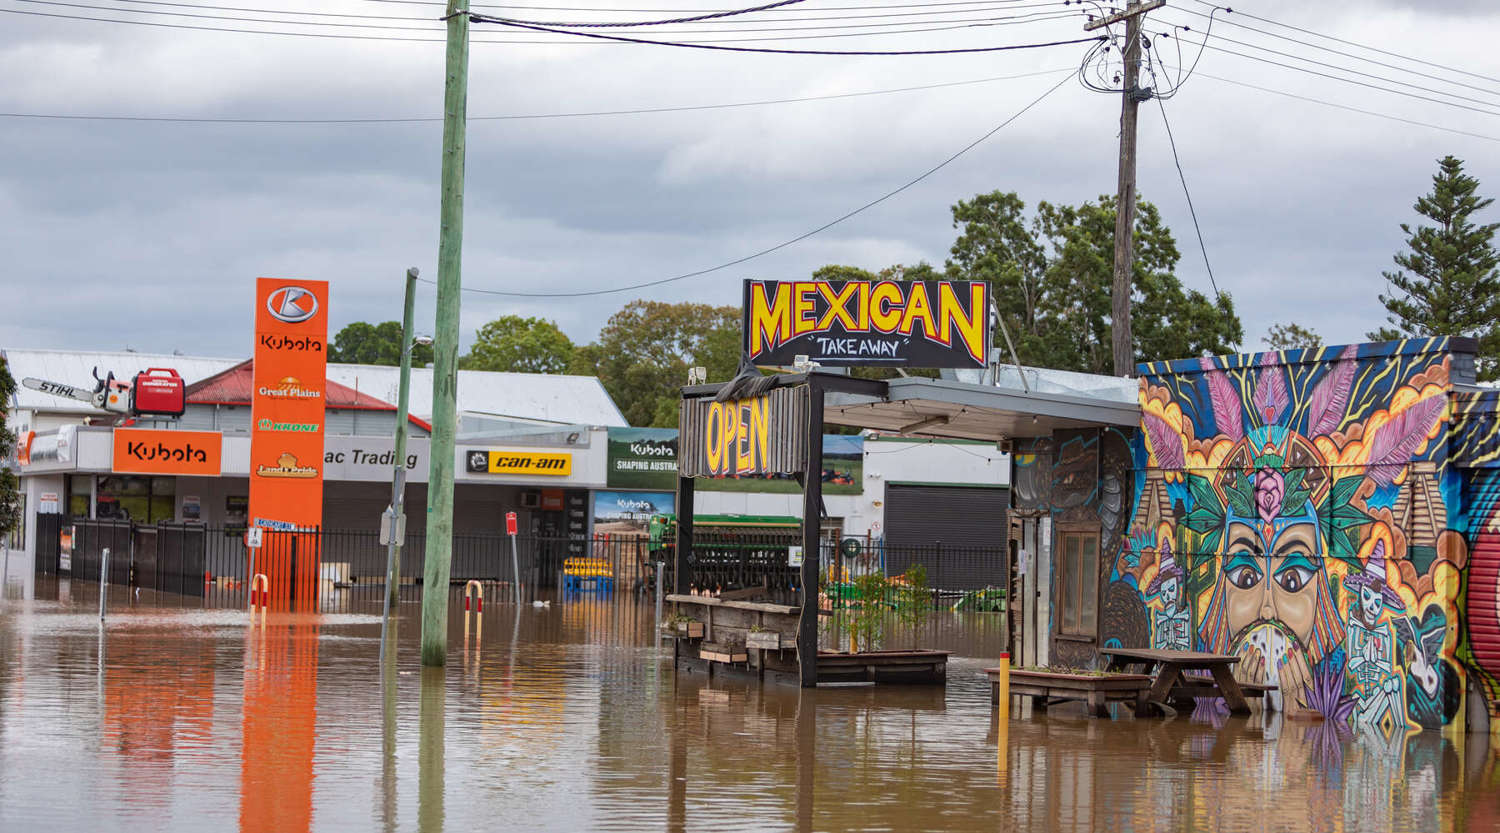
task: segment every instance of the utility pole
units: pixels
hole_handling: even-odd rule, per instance
[[[1138,88],[1142,27],[1145,13],[1165,5],[1165,0],[1132,3],[1121,11],[1087,23],[1084,28],[1089,32],[1123,21],[1126,25],[1118,171],[1117,218],[1115,231],[1112,294],[1112,345],[1114,373],[1118,376],[1133,376],[1134,358],[1131,315],[1134,250],[1133,232],[1136,204],[1136,142],[1138,105],[1152,96],[1150,90]]]
[[[414,300],[418,269],[412,266],[406,273],[397,411],[393,453],[394,462],[389,528],[390,536],[387,542],[386,596],[383,610],[381,654],[383,660],[387,647],[391,612],[393,608],[399,609],[399,593],[400,587],[399,566],[400,554],[404,541],[404,492],[406,480],[406,448],[408,421],[410,377],[414,339]]]
[[[433,382],[433,404],[425,552],[421,644],[421,661],[424,666],[446,665],[447,618],[453,522],[455,436],[457,424],[456,381],[459,329],[469,27],[467,0],[447,0],[446,70],[441,188],[441,211]]]

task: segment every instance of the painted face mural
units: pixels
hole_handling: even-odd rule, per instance
[[[1235,675],[1244,681],[1274,685],[1273,706],[1318,711],[1344,731],[1371,731],[1390,737],[1418,725],[1440,725],[1455,712],[1464,674],[1455,656],[1459,570],[1467,556],[1462,535],[1451,530],[1446,508],[1459,478],[1446,467],[1443,444],[1449,389],[1447,355],[1426,342],[1390,343],[1153,364],[1141,380],[1143,433],[1136,447],[1136,492],[1127,541],[1113,564],[1110,587],[1134,587],[1148,613],[1152,646],[1229,653],[1239,657]]]

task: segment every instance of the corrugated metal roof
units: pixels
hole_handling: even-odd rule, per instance
[[[94,387],[92,370],[97,367],[101,376],[113,370],[117,379],[130,380],[136,373],[155,367],[173,368],[189,383],[214,375],[230,368],[242,360],[124,352],[45,350],[6,348],[2,351],[6,357],[16,385],[16,392],[11,405],[16,408],[57,412],[98,413],[89,405],[21,387],[21,380],[28,376],[90,390]]]
[[[492,372],[463,370],[458,373],[458,406],[460,411],[541,423],[623,426],[629,424],[596,377]],[[95,413],[88,405],[20,387],[20,379],[29,376],[92,389],[91,369],[97,366],[102,374],[111,370],[122,380],[151,367],[173,368],[191,385],[239,365],[245,359],[198,357],[124,352],[45,350],[2,348],[18,387],[11,406],[15,408],[60,412]],[[329,364],[328,380],[392,404],[398,399],[399,367]],[[413,368],[408,412],[427,421],[431,418],[432,369]]]
[[[189,383],[185,392],[187,402],[195,404],[250,404],[254,388],[253,375],[253,360],[246,360],[230,369],[205,379]],[[397,410],[395,405],[331,380],[325,385],[324,400],[327,408],[347,408],[390,411]]]
[[[596,377],[460,370],[458,374],[457,396],[460,411],[526,421],[623,427],[629,424]],[[393,402],[398,396],[399,368],[368,365],[328,365],[329,379]],[[413,368],[409,406],[410,412],[430,421],[432,409],[432,368]]]

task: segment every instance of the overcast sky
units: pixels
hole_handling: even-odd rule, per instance
[[[709,111],[470,122],[463,282],[466,287],[530,292],[609,288],[713,266],[796,237],[896,188],[981,136],[1077,69],[1088,44],[1002,53],[889,57],[767,55],[591,43],[475,25],[469,103],[471,117],[704,105],[882,90],[1053,71],[1045,75],[862,97]],[[399,320],[405,267],[436,277],[441,124],[270,125],[40,119],[0,116],[0,346],[249,355],[256,275],[330,280],[331,331],[355,320]],[[1392,80],[1367,78],[1218,40],[1217,46],[1478,110],[1402,97],[1211,50],[1167,108],[1220,290],[1233,295],[1253,351],[1272,322],[1296,320],[1333,342],[1358,340],[1383,321],[1382,277],[1441,155],[1461,156],[1487,195],[1500,195],[1500,80],[1500,27],[1500,7],[1491,2],[1249,2],[1235,10],[1477,74],[1464,76],[1231,14],[1227,20],[1390,64],[1383,66],[1219,23],[1213,34]],[[7,113],[278,119],[440,116],[443,88],[440,6],[416,2],[244,0],[214,10],[208,0],[172,4],[87,0],[64,4],[0,0],[0,110]],[[591,341],[610,314],[634,297],[738,304],[742,278],[796,279],[823,264],[943,263],[954,236],[948,208],[957,200],[1001,188],[1028,201],[1081,201],[1115,191],[1119,101],[1069,81],[1025,115],[933,176],[865,213],[779,252],[713,274],[646,290],[572,300],[463,296],[464,346],[482,323],[506,312],[551,317],[577,342]],[[745,42],[739,45],[852,50],[946,49],[1081,38],[1077,6],[1031,0],[936,5],[908,0],[810,0],[752,17],[655,28],[648,35],[698,40],[773,36],[753,29],[904,22],[877,36]],[[1157,105],[1141,108],[1139,192],[1161,208],[1184,254],[1177,273],[1188,286],[1211,292]],[[42,14],[212,27],[433,38],[418,42],[297,37],[108,23]],[[701,0],[528,0],[530,5],[666,9],[734,8]],[[1150,16],[1149,32],[1185,23],[1202,32],[1206,3],[1174,0]],[[671,15],[511,9],[532,19],[639,20]],[[1231,80],[1437,126],[1412,125],[1230,84]],[[214,16],[411,27],[419,31],[245,23]],[[419,289],[418,328],[431,330],[435,289]],[[901,32],[1016,15],[1032,18],[948,31]],[[423,19],[318,18],[286,12],[308,10]],[[1178,47],[1156,37],[1161,59],[1175,64]],[[848,18],[914,12],[913,18]]]

